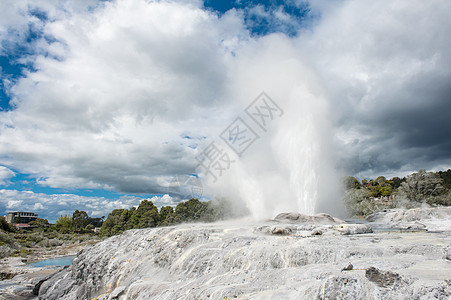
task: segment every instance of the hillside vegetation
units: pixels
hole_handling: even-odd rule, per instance
[[[382,176],[380,176],[374,180],[369,180],[364,179],[360,181],[353,177],[344,177],[345,192],[344,199],[347,207],[350,213],[357,216],[364,216],[380,210],[391,208],[402,207],[408,208],[418,206],[425,203],[433,206],[440,205],[447,206],[451,206],[451,168],[446,171],[434,172],[428,172],[421,170],[403,178],[395,177],[389,180]]]

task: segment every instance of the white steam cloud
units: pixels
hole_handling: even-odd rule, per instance
[[[240,158],[224,145],[224,151],[229,151],[236,161],[232,163],[229,170],[224,170],[222,175],[215,183],[211,174],[204,174],[204,180],[209,180],[208,187],[212,189],[214,194],[226,195],[231,199],[243,199],[255,218],[270,218],[281,212],[295,211],[310,215],[321,211],[336,215],[341,213],[338,192],[338,184],[333,157],[334,151],[331,142],[331,125],[329,121],[329,109],[325,93],[314,71],[305,64],[301,56],[288,38],[281,35],[273,35],[264,38],[244,49],[237,57],[232,92],[233,99],[237,101],[243,109],[248,106],[261,91],[265,91],[268,95],[284,112],[282,116],[267,117],[268,131],[264,131],[249,118],[248,125],[254,129],[260,138],[246,149]],[[238,112],[239,116],[246,114]]]

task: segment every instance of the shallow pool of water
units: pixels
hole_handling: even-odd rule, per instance
[[[30,266],[34,267],[38,267],[57,266],[65,266],[70,265],[73,263],[72,262],[76,256],[65,256],[63,257],[62,257],[51,259],[44,260],[29,264],[31,265]]]

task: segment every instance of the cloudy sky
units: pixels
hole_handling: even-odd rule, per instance
[[[322,174],[314,162],[328,161],[339,174],[351,174],[361,178],[402,176],[419,169],[444,170],[451,167],[451,4],[449,0],[314,1],[289,0],[253,1],[176,0],[172,1],[116,0],[112,1],[2,0],[0,4],[0,214],[18,210],[34,211],[53,222],[58,216],[81,208],[94,216],[107,215],[113,208],[126,208],[139,204],[140,199],[151,198],[158,206],[175,204],[182,198],[165,194],[176,176],[201,175],[198,158],[213,141],[221,142],[221,133],[238,117],[250,125],[244,110],[264,90],[284,113],[274,135],[269,131],[266,142],[272,145],[279,140],[285,146],[294,143],[282,138],[280,132],[289,132],[297,143],[291,151],[274,150],[279,156],[269,165],[289,164],[280,157],[285,153],[297,154],[305,159],[292,165]],[[250,159],[260,157],[261,144],[255,143],[245,151]],[[315,152],[328,154],[312,156],[305,144],[317,145]],[[263,142],[266,131],[256,127],[255,133]],[[290,170],[289,180],[301,180],[298,173]],[[229,157],[232,161],[241,160],[234,150]],[[204,190],[204,196],[214,197],[214,187],[211,192]],[[315,120],[296,123],[296,117]],[[281,179],[270,174],[268,181]]]

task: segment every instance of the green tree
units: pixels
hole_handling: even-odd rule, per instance
[[[29,225],[36,228],[34,229],[42,232],[46,232],[51,226],[47,219],[45,219],[37,218],[36,220],[29,222]]]
[[[105,221],[104,221],[100,230],[100,234],[103,236],[110,236],[121,233],[125,230],[123,225],[121,225],[121,217],[125,210],[126,209],[115,209],[110,213]]]
[[[404,180],[398,177],[394,177],[389,181],[391,181],[392,189],[395,190],[400,187],[400,186],[403,181]]]
[[[451,169],[447,169],[449,170],[442,172],[444,171],[439,171],[438,174],[443,180],[443,185],[446,189],[451,190]]]
[[[128,230],[133,228],[133,224],[131,222],[131,218],[133,214],[136,209],[137,208],[133,207],[128,210],[126,210],[124,209],[120,216],[118,225],[119,227],[122,231]]]
[[[42,227],[49,227],[50,225],[50,224],[47,219],[37,218],[36,220],[29,222],[29,225],[33,226]]]
[[[157,209],[155,205],[155,209],[154,209],[147,211],[142,215],[138,224],[138,228],[144,228],[155,227],[158,225],[159,217],[158,209]]]
[[[374,197],[375,198],[389,196],[392,194],[393,190],[393,182],[389,180],[387,180],[384,176],[380,176],[375,180],[371,180],[367,183],[365,188],[369,191],[370,195],[370,197]]]
[[[165,226],[170,225],[174,223],[174,211],[173,207],[169,206],[165,206],[160,209],[158,226]]]
[[[198,200],[193,198],[185,202],[181,202],[176,206],[175,213],[174,221],[177,223],[197,221],[200,221],[207,208],[207,204]]]
[[[375,181],[377,184],[377,185],[381,185],[385,184],[386,180],[387,179],[383,176],[378,176],[380,177],[377,177]]]
[[[3,216],[0,216],[0,229],[1,229],[8,232],[13,232],[14,230],[14,229],[6,220]]]
[[[379,186],[378,189],[378,195],[384,197],[390,196],[392,192],[392,188],[391,185],[386,185],[384,186]]]
[[[234,204],[224,198],[216,198],[207,202],[206,203],[206,208],[202,215],[200,220],[206,222],[212,222],[226,219],[238,216],[244,216],[248,212],[246,207],[239,207],[239,204],[234,203]]]
[[[142,228],[153,227],[157,226],[159,217],[158,216],[158,208],[154,205],[152,201],[147,200],[143,200],[138,207],[133,213],[130,219],[132,229],[133,228]]]
[[[353,189],[359,189],[361,186],[360,182],[354,177],[350,176],[346,176],[343,180],[344,185],[346,190]]]
[[[73,214],[72,218],[75,232],[83,232],[86,227],[89,223],[89,218],[88,214],[84,211],[82,211],[76,210]]]
[[[100,218],[93,218],[89,217],[88,219],[88,223],[93,225],[95,227],[101,227],[104,221],[105,216],[104,216]]]
[[[70,233],[74,231],[74,223],[72,217],[67,215],[61,215],[56,222],[54,227],[56,228],[54,229],[61,233]]]

